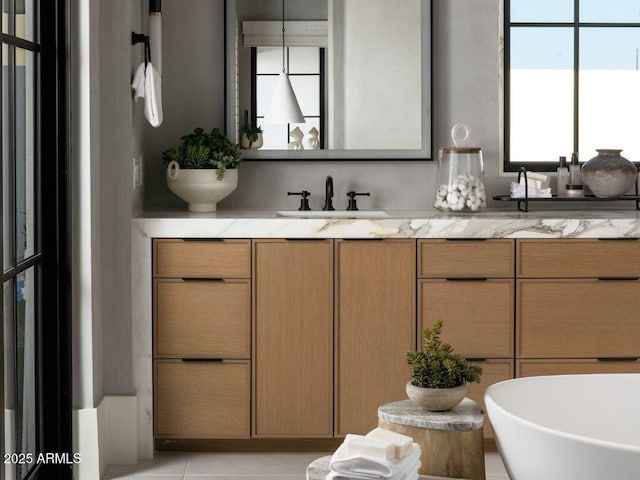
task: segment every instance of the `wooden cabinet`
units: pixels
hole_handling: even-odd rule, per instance
[[[175,240],[154,240],[154,321],[154,433],[157,438],[248,438],[250,434],[250,313],[251,309],[250,256],[250,240],[195,241]]]
[[[516,372],[518,376],[583,373],[639,372],[637,359],[640,355],[640,330],[637,323],[640,303],[640,242],[633,240],[577,240],[517,240],[516,335]]]
[[[480,383],[471,383],[467,384],[468,390],[467,396],[478,403],[486,413],[484,398],[484,394],[487,387],[495,383],[513,378],[514,374],[514,365],[512,360],[488,359],[489,360],[473,361],[471,362],[483,368],[483,371]],[[488,416],[485,414],[485,424],[483,428],[483,433],[485,438],[493,438],[493,434]]]
[[[585,279],[529,279],[517,281],[517,297],[518,311],[517,320],[518,356],[522,358],[553,358],[635,356],[640,355],[640,329],[638,325],[638,313],[640,309],[640,280],[628,281]]]
[[[254,405],[253,434],[257,437],[330,437],[333,433],[333,240],[306,241],[286,240],[254,240],[254,374]]]
[[[418,284],[418,303],[421,329],[433,325],[438,318],[444,320],[443,340],[454,345],[456,353],[466,357],[512,358],[513,354],[514,323],[513,319],[514,309],[513,280],[507,279],[488,279],[480,281],[468,280],[461,281],[426,279],[419,279]]]
[[[249,437],[250,367],[248,360],[223,361],[199,361],[165,360],[155,360],[155,400],[154,404],[155,432],[156,437],[201,439],[212,438],[228,439]]]
[[[420,329],[430,326],[438,319],[444,320],[442,340],[454,346],[455,352],[471,360],[483,368],[481,383],[468,383],[468,396],[484,407],[484,393],[487,386],[513,377],[514,339],[514,284],[515,244],[513,240],[478,239],[474,240],[419,240],[418,316]],[[488,438],[494,437],[487,417],[483,435]]]
[[[377,426],[377,409],[382,404],[406,398],[405,385],[410,378],[410,371],[406,364],[404,352],[416,349],[415,294],[416,262],[416,243],[412,240],[336,240],[336,287],[335,296],[336,334],[335,435],[340,436],[350,433],[364,434]]]
[[[422,278],[462,278],[466,277],[505,278],[512,278],[514,270],[514,240],[504,239],[428,239],[430,240],[418,240],[419,266],[418,276]]]

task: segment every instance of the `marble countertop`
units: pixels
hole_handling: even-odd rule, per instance
[[[389,216],[384,218],[359,218],[355,219],[279,217],[275,210],[230,210],[211,213],[191,213],[184,210],[146,210],[132,220],[149,237],[258,238],[594,238],[640,238],[640,211],[631,208],[551,210],[542,210],[526,213],[517,211],[514,207],[509,209],[489,209],[473,214],[452,214],[433,209],[411,210],[384,210]]]

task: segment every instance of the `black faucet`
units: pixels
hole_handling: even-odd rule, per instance
[[[332,200],[334,192],[333,191],[333,180],[331,176],[327,176],[325,186],[325,203],[323,209],[325,211],[331,211],[335,210],[332,204]]]

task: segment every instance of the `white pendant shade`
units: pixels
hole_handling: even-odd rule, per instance
[[[270,105],[264,118],[264,123],[278,123],[282,124],[289,123],[306,123],[292,87],[287,73],[281,72],[279,76]]]

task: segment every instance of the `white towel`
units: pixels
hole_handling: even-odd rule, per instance
[[[346,457],[346,444],[343,442],[333,455],[330,461],[330,470],[337,475],[328,478],[337,479],[341,478],[360,479],[389,479],[396,480],[405,479],[409,473],[417,472],[420,463],[419,461],[421,453],[420,446],[414,442],[411,453],[400,460],[392,461],[379,458],[364,456],[360,456]]]
[[[148,61],[145,74],[145,116],[149,122],[153,127],[157,127],[163,122],[162,104],[161,81],[160,75],[152,64]]]
[[[132,90],[134,90],[134,98],[136,101],[140,98],[144,99],[145,94],[144,90],[145,86],[145,65],[143,61],[136,70],[131,86]]]
[[[153,127],[157,127],[163,122],[162,104],[161,81],[160,75],[151,62],[147,62],[146,67],[144,63],[140,64],[136,71],[131,87],[134,92],[134,97],[136,101],[142,97],[145,101],[144,111],[145,117]]]
[[[548,198],[552,197],[551,190],[550,188],[537,189],[529,186],[527,190],[527,194],[529,198]],[[525,185],[514,182],[511,182],[511,198],[525,198]]]

